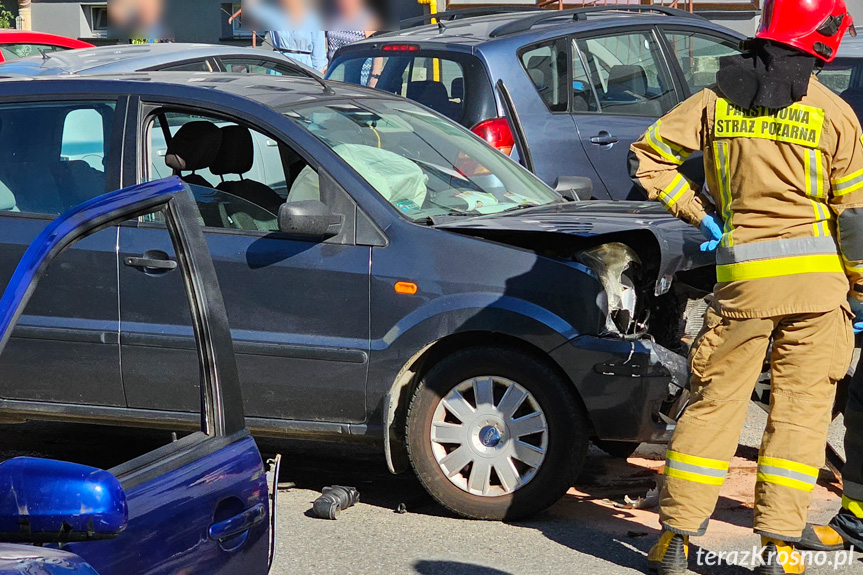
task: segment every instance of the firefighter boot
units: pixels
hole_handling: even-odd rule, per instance
[[[688,570],[689,536],[677,534],[670,531],[663,531],[658,541],[650,550],[648,556],[648,567],[650,571],[663,575],[685,575]]]
[[[781,540],[762,536],[761,539],[762,550],[761,561],[755,571],[756,575],[776,575],[801,574],[805,572],[802,556],[795,550],[794,546]]]
[[[803,531],[800,541],[796,545],[798,548],[817,551],[836,551],[845,549],[845,542],[843,537],[831,525],[819,525],[807,524]]]
[[[863,518],[859,518],[853,512],[843,508],[832,519],[828,525],[820,526],[807,524],[802,534],[801,540],[795,545],[799,548],[820,551],[836,551],[852,547],[859,550],[863,548]]]

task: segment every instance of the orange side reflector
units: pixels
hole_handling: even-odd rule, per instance
[[[402,281],[395,283],[394,288],[396,293],[400,294],[404,294],[411,295],[416,294],[418,290],[418,286],[412,282],[407,282]]]

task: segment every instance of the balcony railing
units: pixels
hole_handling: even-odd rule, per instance
[[[632,5],[666,5],[672,8],[677,8],[693,12],[693,0],[672,0],[668,2],[659,1],[657,2],[638,0],[537,0],[536,4],[538,8],[545,8],[561,10],[567,8],[597,6]]]

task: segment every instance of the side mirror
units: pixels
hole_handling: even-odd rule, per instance
[[[572,201],[588,200],[592,198],[593,186],[592,180],[588,177],[570,176],[559,176],[555,183],[554,190],[566,199]]]
[[[124,530],[128,517],[128,512],[125,494],[119,480],[108,472],[78,464],[31,457],[19,457],[0,463],[0,542],[61,543],[114,538]]]
[[[287,202],[282,204],[279,209],[278,222],[280,231],[286,234],[323,240],[338,235],[342,226],[342,216],[332,213],[327,205],[317,200],[301,200],[303,201]]]

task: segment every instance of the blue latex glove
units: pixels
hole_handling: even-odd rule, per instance
[[[702,235],[708,240],[700,245],[700,251],[705,252],[710,252],[716,249],[722,238],[722,222],[716,214],[712,213],[704,217],[699,224],[699,229]]]
[[[863,303],[850,296],[848,300],[851,310],[854,315],[852,322],[852,328],[855,334],[863,333]]]

